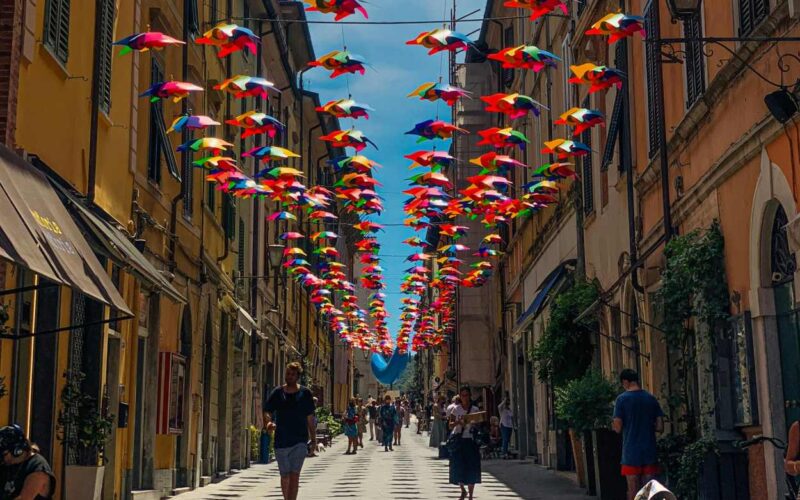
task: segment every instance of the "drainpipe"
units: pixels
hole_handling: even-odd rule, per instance
[[[183,179],[180,185],[180,192],[171,200],[171,213],[169,233],[169,243],[168,247],[169,259],[168,265],[170,272],[174,272],[177,265],[175,256],[177,240],[177,205],[185,199],[187,189],[191,189],[191,186],[186,187],[188,169],[192,168],[189,164],[190,157],[188,151],[183,151],[181,155],[182,173]],[[183,39],[186,43],[182,47],[182,58],[181,77],[182,81],[186,81],[188,77],[188,58],[189,34],[189,26],[185,21],[183,24]],[[184,1],[184,20],[188,19],[190,6],[189,1]],[[182,130],[182,143],[189,141],[189,131],[187,127]],[[182,114],[186,115],[189,111],[187,99],[182,99]]]
[[[100,79],[100,51],[102,47],[102,14],[105,8],[103,0],[96,0],[95,5],[94,45],[92,69],[91,98],[90,129],[87,182],[87,204],[92,205],[95,199],[97,158],[98,134]]]

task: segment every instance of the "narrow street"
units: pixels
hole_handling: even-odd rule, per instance
[[[303,469],[299,499],[329,499],[340,498],[365,499],[425,499],[458,498],[458,488],[448,483],[448,461],[436,459],[435,450],[427,446],[427,434],[417,435],[412,432],[413,426],[405,431],[401,446],[396,446],[394,452],[386,452],[374,442],[365,441],[363,449],[354,456],[343,455],[347,442],[343,435],[337,438],[332,447],[317,457],[306,461]],[[571,480],[528,462],[492,460],[483,462],[482,484],[476,486],[476,499],[540,499],[581,500],[587,498]],[[282,499],[277,465],[274,461],[267,465],[257,464],[222,481],[175,497],[181,500],[207,500],[228,498],[249,499]]]

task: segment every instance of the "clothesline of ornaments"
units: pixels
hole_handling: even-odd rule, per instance
[[[207,171],[206,180],[215,183],[217,190],[239,198],[257,197],[279,203],[280,210],[266,217],[271,222],[285,221],[280,237],[285,243],[283,265],[290,276],[308,290],[310,300],[339,338],[357,348],[388,354],[396,348],[386,323],[384,274],[380,262],[380,246],[376,234],[383,226],[369,219],[383,212],[382,197],[375,191],[380,184],[371,174],[379,165],[360,153],[368,145],[377,146],[358,129],[334,131],[319,138],[336,148],[353,148],[356,154],[329,161],[338,178],[332,189],[318,185],[307,187],[301,181],[304,172],[281,164],[299,154],[275,145],[257,146],[240,155],[267,164],[252,177],[241,171],[231,150],[233,144],[217,137],[204,137],[181,144],[176,150],[190,154],[204,153],[191,164]],[[512,183],[505,177],[510,169],[528,167],[504,153],[514,148],[525,149],[530,140],[512,127],[494,127],[476,132],[482,137],[478,143],[495,149],[469,161],[481,167],[479,174],[467,178],[468,187],[458,190],[443,172],[456,167],[456,158],[443,151],[423,150],[406,155],[414,167],[426,170],[411,177],[404,208],[407,217],[403,224],[417,231],[437,230],[440,244],[436,249],[417,235],[403,241],[415,250],[405,259],[411,263],[399,288],[403,296],[396,347],[400,353],[434,347],[443,343],[454,332],[456,288],[482,286],[491,275],[503,238],[496,232],[486,235],[474,255],[480,259],[462,272],[464,261],[457,256],[471,250],[457,241],[466,235],[468,227],[453,223],[459,216],[481,221],[489,230],[557,203],[560,182],[578,177],[568,160],[591,153],[586,145],[568,138],[545,142],[541,152],[556,156],[558,161],[536,168],[533,181],[524,185],[519,199],[507,195]],[[359,222],[353,225],[361,237],[354,245],[362,267],[359,286],[370,291],[367,310],[359,306],[355,284],[349,281],[335,245],[337,233],[322,229],[339,218],[327,210],[336,200],[344,213],[356,214]],[[194,42],[217,47],[220,58],[241,50],[255,54],[261,38],[247,28],[222,22]],[[532,45],[505,48],[487,56],[508,68],[538,71],[557,66],[560,57]],[[532,113],[537,117],[544,106],[522,93],[497,93],[479,98],[486,103],[485,111],[504,114],[512,121]],[[570,83],[589,85],[589,94],[620,85],[624,76],[614,68],[587,63],[570,67]],[[475,48],[468,36],[442,28],[421,33],[406,44],[427,47],[429,54]],[[212,87],[236,98],[267,98],[269,93],[280,91],[262,76],[235,75]],[[272,139],[287,128],[277,119],[259,111],[249,111],[224,121],[242,130],[241,138],[263,134]],[[585,33],[608,36],[610,43],[644,30],[642,17],[608,13]],[[308,64],[331,71],[330,77],[366,72],[366,60],[344,50],[331,52]],[[448,84],[428,82],[413,90],[409,96],[454,106],[459,99],[471,98],[471,93]],[[114,42],[123,47],[120,54],[187,43],[161,33],[148,31]],[[418,143],[470,133],[464,129],[436,118],[418,123],[405,134],[419,136]],[[142,94],[153,102],[171,97],[175,103],[204,88],[188,82],[167,81],[155,83]],[[605,121],[601,111],[572,107],[553,123],[573,127],[573,137]],[[338,118],[367,119],[372,108],[348,98],[330,101],[316,110]],[[307,9],[334,14],[337,21],[359,12],[366,18],[367,13],[356,0],[319,0]],[[566,5],[557,0],[536,1],[506,1],[508,7],[529,9],[534,20],[559,8],[566,14]],[[185,115],[177,117],[166,131],[201,130],[221,124],[207,115]],[[302,227],[298,214],[318,230],[309,235],[288,229],[290,222]],[[318,263],[314,272],[307,252],[298,243],[311,240]]]

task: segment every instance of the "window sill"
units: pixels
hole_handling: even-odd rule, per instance
[[[47,59],[50,59],[57,67],[62,73],[64,78],[68,80],[71,79],[83,79],[88,82],[88,78],[84,77],[75,77],[70,73],[66,67],[65,63],[60,60],[47,45],[40,41],[41,45],[40,52],[44,53]]]

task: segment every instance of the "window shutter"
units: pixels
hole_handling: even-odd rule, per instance
[[[504,31],[504,47],[506,48],[514,46],[514,31],[513,26],[506,27]],[[503,82],[506,87],[510,87],[513,83],[514,77],[514,69],[502,69]]]
[[[704,57],[702,49],[702,44],[700,42],[686,43],[686,54],[684,63],[686,75],[687,98],[686,107],[690,107],[703,93],[705,89],[704,64]],[[698,38],[702,37],[702,28],[700,15],[698,14],[684,22],[684,33],[687,38]]]
[[[184,154],[183,169],[183,187],[184,191],[183,206],[184,216],[187,218],[191,218],[193,211],[194,166],[192,164],[192,157],[191,153],[187,152]],[[194,133],[191,131],[187,131],[185,143],[194,140]]]
[[[245,263],[245,224],[243,219],[239,218],[238,250],[238,268],[240,275],[244,275]]]
[[[150,117],[148,135],[148,179],[160,184],[161,180],[161,172],[162,150],[160,142],[161,138],[159,132],[157,123],[160,115],[161,102],[152,102],[150,105]],[[151,58],[151,83],[162,81],[163,77],[163,72],[156,58]]]
[[[590,150],[588,154],[582,157],[583,170],[582,175],[583,201],[583,205],[584,213],[588,215],[594,211],[593,186],[593,154]],[[591,151],[592,143],[591,128],[581,133],[581,141],[588,146]],[[588,95],[582,105],[585,109],[590,106],[590,99]]]
[[[754,30],[767,15],[769,9],[768,0],[739,0],[739,16],[740,20],[739,27],[739,36],[745,36],[751,34]]]
[[[67,62],[69,50],[70,0],[47,0],[45,7],[44,44],[50,48],[58,60],[63,63]]]
[[[661,83],[656,81],[657,77],[658,66],[661,56],[658,44],[652,43],[645,43],[646,59],[647,97],[649,144],[649,157],[652,158],[658,150],[660,130],[662,119],[661,113],[658,110],[658,106],[656,101]],[[657,39],[660,35],[657,6],[652,3],[656,0],[650,0],[645,10],[645,29],[650,39]]]
[[[626,89],[617,89],[613,109],[607,132],[605,145],[603,155],[601,162],[601,171],[606,170],[612,161],[619,132],[620,132],[620,122],[622,118],[623,96]],[[626,74],[627,74],[627,49],[626,40],[619,40],[616,46],[615,65],[617,69]]]
[[[107,113],[110,111],[111,101],[112,50],[113,36],[113,30],[115,15],[115,4],[114,0],[104,0],[102,4],[101,21],[101,31],[100,44],[98,48],[99,54],[100,70],[99,74],[100,80],[100,88],[99,101],[100,109]]]

